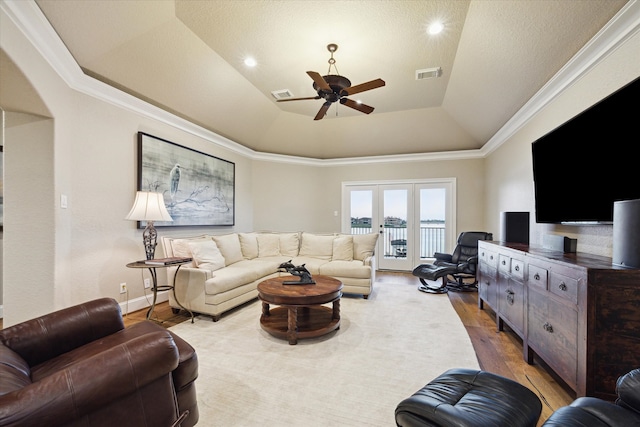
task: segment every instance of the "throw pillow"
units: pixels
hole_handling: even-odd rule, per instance
[[[258,250],[257,233],[238,233],[241,249],[243,256],[247,259],[253,259],[258,257]]]
[[[193,255],[189,246],[189,242],[195,239],[172,239],[170,242],[172,252],[172,256],[177,257],[189,257],[193,258]],[[193,263],[185,264],[184,263],[183,267],[194,267],[195,263],[191,262]]]
[[[280,256],[280,236],[277,234],[263,233],[257,234],[258,250],[259,257],[269,257]]]
[[[354,255],[354,259],[360,260],[364,260],[368,257],[372,256],[375,251],[375,246],[377,242],[378,237],[378,233],[368,233],[370,234],[354,235],[353,234]]]
[[[210,240],[194,241],[190,241],[188,245],[192,252],[195,264],[199,268],[214,271],[224,267],[225,265],[225,260],[217,246],[213,240],[209,239]]]
[[[296,232],[291,233],[283,233],[279,234],[280,238],[280,251],[281,255],[286,256],[294,257],[298,256],[300,243],[300,234]]]
[[[244,259],[241,248],[239,238],[237,233],[230,233],[232,234],[220,235],[216,235],[212,236],[214,240],[226,262],[226,265],[230,265],[234,263],[238,262]]]
[[[302,235],[299,256],[306,256],[330,261],[332,258],[334,235],[321,235],[303,232]]]
[[[353,239],[352,235],[338,235],[333,241],[333,249],[332,260],[352,261],[354,252]]]

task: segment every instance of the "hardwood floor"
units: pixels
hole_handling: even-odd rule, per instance
[[[510,378],[528,387],[538,395],[543,405],[542,413],[538,425],[540,426],[556,408],[567,405],[575,399],[575,394],[546,368],[542,362],[536,359],[533,365],[527,364],[523,357],[521,340],[505,327],[505,331],[498,333],[496,329],[495,313],[485,305],[485,310],[478,309],[476,292],[459,293],[448,292],[449,299],[468,332],[482,369]],[[376,286],[382,286],[386,283],[397,283],[416,284],[416,298],[429,298],[430,295],[417,291],[419,281],[409,273],[399,272],[377,272]],[[152,318],[167,328],[191,319],[187,313],[174,314],[166,301],[165,302],[157,305]],[[130,325],[146,319],[146,309],[124,315],[124,325]]]

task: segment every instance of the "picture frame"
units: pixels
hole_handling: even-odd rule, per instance
[[[173,142],[142,132],[138,132],[138,190],[162,193],[167,210],[174,221],[154,221],[154,227],[171,226],[233,226],[235,222],[235,163],[179,145]],[[140,221],[138,227],[143,229],[146,225],[145,221]]]

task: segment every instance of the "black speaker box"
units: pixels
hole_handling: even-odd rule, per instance
[[[530,224],[529,216],[529,212],[501,212],[501,241],[505,242],[529,244],[529,228]]]
[[[613,264],[628,267],[640,268],[640,199],[629,200],[614,202],[613,217]]]
[[[577,250],[577,239],[572,239],[568,237],[564,236],[556,235],[547,235],[549,234],[543,236],[543,246],[544,248],[567,253],[575,253]]]

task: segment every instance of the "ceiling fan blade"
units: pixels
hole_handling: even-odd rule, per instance
[[[327,111],[331,105],[331,102],[325,102],[316,115],[314,119],[315,120],[321,120],[325,115]]]
[[[306,97],[298,98],[284,99],[278,100],[275,102],[299,101],[297,100],[315,100],[320,99],[320,96],[315,96],[313,97]]]
[[[313,80],[316,84],[319,89],[324,90],[332,93],[332,89],[319,73],[312,71],[307,71],[307,73]]]
[[[362,112],[366,114],[369,114],[374,111],[374,107],[369,106],[365,104],[359,103],[355,101],[351,100],[347,98],[340,98],[340,103],[357,110]]]
[[[381,79],[377,79],[371,81],[354,86],[345,88],[341,92],[341,96],[346,96],[351,95],[365,91],[385,86],[385,81]]]

